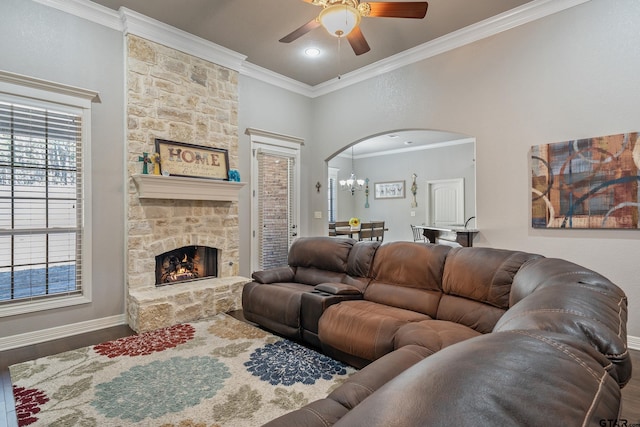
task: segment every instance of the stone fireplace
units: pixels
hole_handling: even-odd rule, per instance
[[[137,333],[212,316],[218,313],[242,308],[240,298],[242,287],[249,279],[238,276],[239,254],[238,193],[241,184],[215,180],[142,174],[142,164],[139,160],[144,153],[155,153],[155,138],[227,149],[230,168],[237,168],[238,137],[237,124],[237,72],[130,34],[127,38],[127,168],[130,179],[127,208],[127,305],[128,323]],[[198,266],[197,271],[178,272],[177,268],[188,267],[205,254],[200,248],[210,248],[208,255],[215,254],[215,273],[200,277],[206,266]],[[182,280],[172,284],[158,283],[158,260]]]

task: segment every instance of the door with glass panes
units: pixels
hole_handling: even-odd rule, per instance
[[[253,190],[254,206],[253,210],[254,224],[253,234],[254,248],[254,270],[263,270],[287,265],[288,250],[292,242],[298,234],[298,199],[297,195],[298,169],[298,150],[283,147],[265,146],[256,143],[253,151],[254,159]]]

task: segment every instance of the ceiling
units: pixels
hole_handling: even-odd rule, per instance
[[[422,19],[379,18],[363,17],[360,27],[371,48],[369,52],[356,57],[346,39],[338,49],[338,39],[330,35],[321,27],[288,44],[277,42],[283,37],[317,16],[322,8],[300,0],[93,0],[93,2],[115,10],[124,7],[212,42],[246,56],[248,62],[305,84],[314,86],[371,64],[530,2],[533,0],[430,0],[426,17]],[[306,56],[303,51],[309,47],[318,47],[321,52],[319,56],[312,58]]]

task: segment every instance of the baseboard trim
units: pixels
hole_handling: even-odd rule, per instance
[[[48,341],[94,331],[110,327],[126,324],[126,316],[123,314],[97,319],[66,325],[5,337],[0,337],[0,351],[8,350],[16,348]]]
[[[640,350],[640,337],[631,336],[627,336],[627,343],[628,349],[636,350]]]

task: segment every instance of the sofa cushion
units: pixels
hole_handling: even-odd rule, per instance
[[[332,399],[324,398],[310,403],[303,407],[294,411],[281,416],[261,426],[264,427],[309,427],[313,426],[324,427],[332,426],[349,411],[349,410],[339,403]]]
[[[609,359],[613,368],[612,374],[621,386],[625,385],[631,377],[631,362],[626,343],[627,299],[622,290],[602,276],[592,271],[563,260],[555,259],[539,259],[526,264],[516,276],[513,287],[515,305],[506,312],[496,325],[494,332],[511,330],[528,329],[551,331],[567,334],[582,339]]]
[[[347,275],[355,277],[370,277],[374,257],[378,248],[381,243],[377,241],[361,241],[354,244],[349,254],[347,262]]]
[[[253,272],[252,277],[256,282],[266,284],[271,283],[286,282],[290,282],[294,280],[295,273],[295,269],[289,266],[283,266],[285,267],[280,267],[262,271]]]
[[[303,267],[342,273],[347,272],[347,263],[351,249],[356,242],[355,239],[330,237],[315,237],[313,238],[300,238],[293,241],[290,248],[288,256],[288,264],[293,267]]]
[[[444,266],[442,289],[444,294],[440,302],[435,318],[463,324],[483,333],[490,333],[500,317],[509,306],[509,295],[514,276],[527,260],[540,258],[539,255],[522,252],[490,248],[468,248],[458,247],[449,251]]]
[[[312,267],[297,267],[294,277],[294,281],[296,282],[313,286],[323,283],[330,282],[340,283],[345,280],[346,274],[332,271],[324,270]]]
[[[408,242],[390,242],[379,247],[376,253],[373,264],[373,279],[365,291],[364,298],[373,302],[426,314],[431,317],[435,317],[439,300],[441,295],[442,277],[445,257],[451,248],[443,245],[436,245]]]
[[[363,300],[353,300],[338,303],[327,308],[320,319],[318,327],[318,335],[322,343],[343,352],[371,362],[390,352],[394,349],[393,341],[395,333],[400,327],[408,322],[425,320],[430,317],[420,313]]]
[[[446,321],[430,319],[406,324],[400,327],[396,333],[394,339],[394,347],[397,349],[415,345],[423,347],[429,354],[433,354],[441,349],[473,337],[481,335],[481,333],[471,328],[457,323]]]
[[[242,304],[244,316],[247,320],[257,323],[285,336],[292,338],[300,338],[300,310],[302,294],[314,290],[310,286],[298,283],[288,282],[273,284],[260,284],[252,281],[244,286],[242,294]]]

